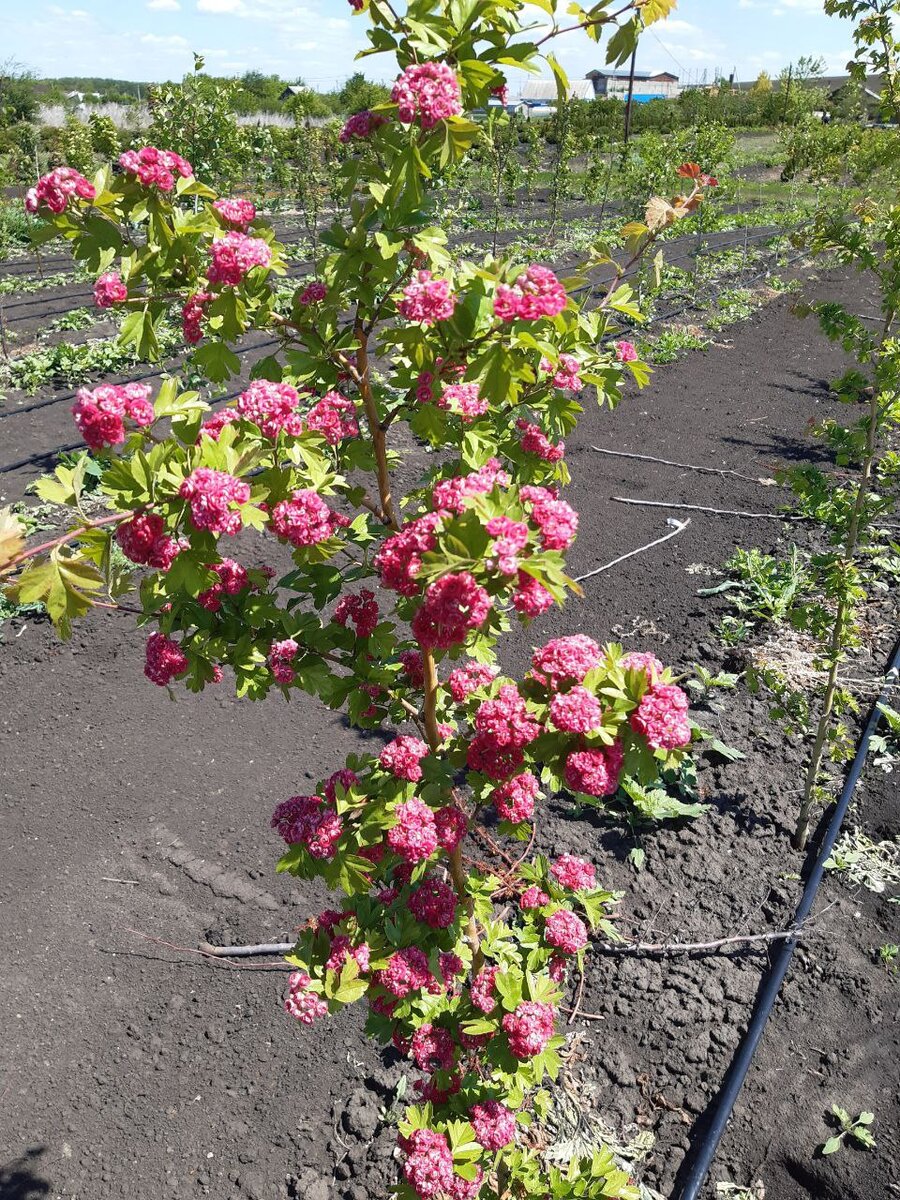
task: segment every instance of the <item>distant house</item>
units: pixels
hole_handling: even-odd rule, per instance
[[[283,103],[294,97],[306,94],[309,90],[306,86],[299,84],[297,85],[288,85],[279,96],[279,101]]]
[[[679,77],[668,72],[635,72],[634,101],[642,103],[658,99],[677,99],[681,92]],[[586,79],[592,86],[594,96],[598,98],[628,100],[631,73],[627,71],[606,71],[594,70],[587,74]]]
[[[529,106],[541,106],[554,105],[558,98],[557,86],[555,80],[527,80],[521,85],[520,98],[523,103]],[[594,90],[589,80],[577,80],[569,85],[567,92],[568,100],[592,100],[594,96]]]
[[[831,99],[835,99],[839,93],[851,85],[850,75],[837,75],[835,76],[818,76],[809,78],[806,82],[807,85],[824,89]],[[883,88],[883,77],[879,75],[868,75],[863,91],[866,98],[873,102],[880,101]],[[730,85],[734,91],[751,91],[756,87],[758,80],[732,83]],[[772,90],[778,92],[782,87],[782,81],[779,77],[771,80]],[[797,81],[793,80],[793,87]]]

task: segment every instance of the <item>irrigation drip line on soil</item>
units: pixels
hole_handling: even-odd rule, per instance
[[[34,463],[41,462],[61,453],[77,450],[84,447],[84,443],[77,442],[36,454],[27,458],[0,466],[0,475],[6,474]],[[668,320],[689,310],[709,306],[732,285],[730,279],[701,305],[698,299],[677,309],[651,318],[643,324],[642,329]],[[28,413],[72,399],[77,395],[77,389],[58,396],[51,397],[28,406],[22,406],[0,412],[0,420],[21,413]],[[279,344],[276,338],[265,342],[237,349],[238,356],[271,347]],[[154,371],[130,377],[130,381],[139,382],[160,377],[165,371]],[[211,404],[212,408],[225,403],[239,395],[243,388],[216,398]],[[767,267],[743,283],[748,284],[769,274],[771,269]],[[804,257],[806,253],[800,253],[787,261],[783,266],[789,266]],[[608,344],[622,335],[616,334],[603,339],[603,344]],[[572,293],[593,289],[596,285],[588,284]],[[762,517],[775,514],[727,514]],[[697,508],[689,505],[671,505],[668,507]],[[616,497],[616,499],[626,503],[639,503]],[[784,517],[785,520],[798,520],[803,518]]]
[[[762,241],[773,241],[795,230],[798,226],[786,227],[771,226],[747,238],[738,238],[726,243],[718,244],[705,251],[703,247],[699,249],[695,246],[685,253],[665,260],[665,266],[673,266],[679,263],[725,252]],[[52,297],[40,295],[17,300],[5,305],[5,312],[17,312],[21,309],[54,302]],[[315,259],[305,259],[291,265],[286,272],[286,278],[293,278],[315,264]],[[93,297],[93,289],[88,289],[71,296],[59,297],[58,300],[79,299],[89,299]],[[29,314],[7,317],[6,322],[8,326],[29,319]],[[61,257],[57,260],[67,267],[74,267],[72,257]],[[641,270],[641,265],[636,265],[622,277],[630,278]],[[72,309],[68,308],[52,315],[62,315]],[[60,282],[59,287],[70,286]],[[29,277],[23,271],[21,277]],[[706,237],[715,237],[714,232]],[[693,235],[684,235],[689,238]]]
[[[900,639],[894,647],[879,698],[873,705],[853,762],[845,780],[840,797],[831,816],[824,815],[825,830],[793,921],[794,932],[775,949],[769,970],[761,983],[750,1022],[712,1107],[711,1115],[699,1141],[691,1147],[679,1171],[679,1177],[684,1176],[677,1200],[695,1200],[707,1176],[718,1146],[789,968],[797,943],[799,930],[810,915],[825,872],[825,865],[833,850],[865,765],[870,741],[882,717],[881,707],[900,678]]]

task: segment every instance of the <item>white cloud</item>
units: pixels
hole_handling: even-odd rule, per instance
[[[179,0],[148,0],[147,8],[151,10],[162,11],[180,11],[180,5]]]
[[[219,15],[223,14],[248,15],[242,0],[198,0],[197,7],[198,12]]]
[[[141,43],[155,48],[164,52],[181,52],[189,46],[187,39],[178,35],[163,36],[152,34],[143,34],[139,39]]]

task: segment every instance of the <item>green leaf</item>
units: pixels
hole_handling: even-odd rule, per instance
[[[145,308],[131,313],[126,317],[122,324],[119,336],[119,344],[123,346],[133,345],[139,357],[149,361],[156,361],[160,356],[160,351],[153,320],[149,309]]]
[[[830,1138],[823,1144],[821,1153],[824,1155],[829,1155],[834,1153],[840,1149],[843,1139],[841,1135],[837,1135]]]

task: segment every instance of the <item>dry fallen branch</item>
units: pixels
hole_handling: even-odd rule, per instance
[[[609,569],[628,559],[665,542],[677,536],[691,524],[692,519],[688,518],[681,522],[676,522],[677,527],[664,536],[636,549],[629,552],[594,570],[576,578],[575,582],[580,583]]]
[[[684,503],[654,501],[614,496],[613,501],[636,506],[640,506],[697,511],[717,515],[759,519],[770,519],[784,521],[805,521],[812,518],[801,515],[788,515],[776,513],[762,513],[737,510],[728,510]]]
[[[733,469],[717,468],[682,463],[657,457],[629,452],[611,450],[592,445],[591,450],[604,455],[619,457],[664,465],[680,469],[731,477],[771,487],[771,482],[765,479],[744,474]]]
[[[592,942],[590,947],[600,953],[637,954],[674,954],[716,950],[742,944],[765,943],[774,941],[798,938],[803,934],[800,928],[783,931],[731,936],[707,942],[681,943],[654,943],[635,941],[627,941],[620,943]]]

